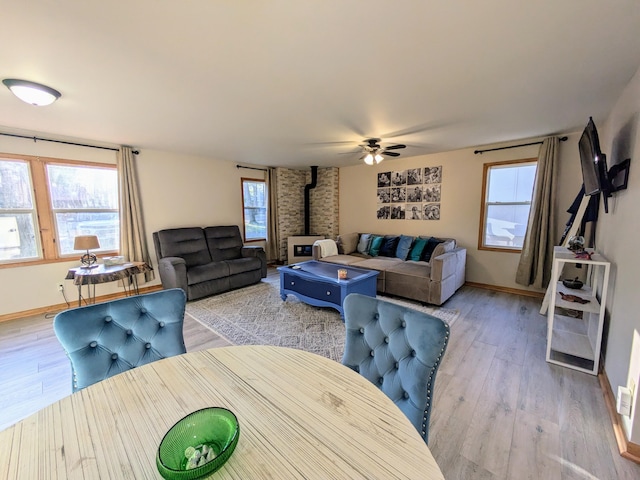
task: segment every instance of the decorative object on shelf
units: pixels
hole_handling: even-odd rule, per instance
[[[584,252],[585,240],[583,236],[577,235],[579,236],[574,236],[570,237],[567,244],[567,248],[572,251],[575,252]]]
[[[24,80],[16,79],[4,79],[2,82],[15,96],[26,103],[36,106],[43,106],[50,105],[62,96],[57,90],[41,84]]]
[[[583,282],[576,277],[575,279],[566,279],[562,280],[563,285],[567,288],[574,289],[581,289],[583,285]]]
[[[566,294],[562,292],[559,292],[559,294],[563,300],[570,302],[580,303],[581,304],[585,304],[590,302],[590,300],[571,294]]]
[[[337,271],[338,279],[343,279],[341,280],[347,279],[348,271],[345,269],[338,269]]]
[[[231,456],[238,442],[240,430],[237,418],[230,410],[219,407],[209,407],[194,412],[179,420],[166,434],[162,440],[157,451],[156,462],[160,475],[166,479],[195,479],[210,475],[221,467]]]
[[[113,256],[111,257],[103,257],[103,262],[106,267],[109,266],[121,265],[126,263],[125,258],[124,256]]]
[[[574,252],[574,257],[577,259],[587,260],[591,260],[592,254],[592,253],[585,250],[584,251]]]
[[[76,236],[74,240],[74,250],[86,250],[86,254],[81,257],[82,268],[94,268],[98,266],[97,259],[95,255],[90,253],[89,250],[94,249],[100,248],[98,237],[94,235],[83,235],[79,236]]]

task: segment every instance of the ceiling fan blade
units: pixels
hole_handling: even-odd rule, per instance
[[[357,154],[362,153],[362,149],[359,148],[359,149],[351,151],[344,152],[340,152],[339,155],[353,155]]]
[[[400,144],[396,144],[398,145],[393,145],[385,147],[385,150],[391,150],[402,149],[406,148],[406,145]]]
[[[385,150],[380,153],[383,155],[385,155],[395,157],[400,156],[400,154],[396,152],[393,152]]]

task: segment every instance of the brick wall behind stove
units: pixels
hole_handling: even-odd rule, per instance
[[[277,186],[278,208],[278,229],[280,240],[278,248],[280,261],[286,261],[287,257],[287,237],[302,234],[304,229],[304,186],[306,183],[306,172],[301,170],[297,170],[281,168],[277,168]]]
[[[327,238],[335,239],[338,235],[339,211],[339,168],[325,168],[318,169],[317,184],[316,188],[310,191],[310,234],[314,234],[323,235]],[[307,176],[309,181],[312,179],[310,171]]]
[[[291,236],[304,235],[304,187],[311,182],[311,170],[298,170],[282,168],[277,168],[278,210],[278,226],[280,241],[278,248],[280,261],[287,261],[287,238]],[[321,235],[335,239],[338,234],[339,209],[338,204],[339,168],[318,168],[317,187],[310,190],[310,234]]]

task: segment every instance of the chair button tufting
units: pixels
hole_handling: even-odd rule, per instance
[[[404,329],[406,326],[406,321],[402,321],[401,324],[401,325]]]
[[[384,338],[384,342],[388,344],[389,343],[389,339],[390,338],[386,337]]]
[[[97,343],[96,341],[92,341],[89,345],[91,348],[95,348],[97,347]]]
[[[363,334],[364,334],[364,330],[365,331],[363,327],[362,326],[359,330],[360,333]]]
[[[409,394],[406,392],[403,393],[403,398],[406,399],[410,398],[409,397]]]
[[[126,330],[126,334],[129,336],[133,334],[131,333],[133,333],[131,329],[127,329],[129,330]]]
[[[147,309],[145,308],[141,308],[140,311],[140,313],[145,314],[147,313]]]
[[[399,363],[397,362],[395,362],[395,366],[394,364],[396,370],[399,369]]]
[[[415,350],[412,350],[411,355],[413,357],[415,357],[417,354]]]
[[[165,326],[165,322],[159,322],[159,327],[161,328]]]
[[[379,377],[378,382],[379,385],[382,385],[384,380],[383,377]]]
[[[359,366],[355,366],[354,369],[354,371],[359,373],[360,371],[360,370]]]
[[[151,348],[151,344],[150,343],[146,343],[145,346],[146,349],[150,349]]]
[[[112,321],[112,317],[110,316],[106,316],[104,319],[106,324],[107,323],[108,323]]]
[[[118,354],[114,353],[111,356],[112,360],[117,360],[118,358]]]
[[[378,320],[379,318],[379,314],[377,313],[375,314],[374,315],[374,319]]]
[[[374,352],[372,349],[370,352],[370,356],[373,357],[374,356]]]

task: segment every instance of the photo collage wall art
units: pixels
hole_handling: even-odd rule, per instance
[[[385,219],[430,220],[440,220],[441,185],[442,179],[442,166],[428,167],[377,173],[377,219]]]

